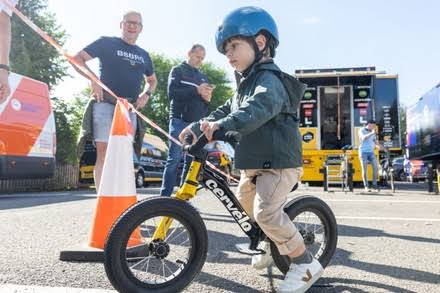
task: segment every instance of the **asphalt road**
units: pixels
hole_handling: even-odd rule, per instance
[[[440,197],[420,189],[421,185],[400,184],[395,195],[386,190],[378,194],[348,193],[337,192],[323,193],[319,187],[303,188],[291,195],[310,194],[320,197],[330,205],[337,218],[339,229],[339,239],[337,251],[330,265],[325,271],[324,276],[308,292],[440,292]],[[112,288],[106,277],[102,263],[59,262],[59,251],[86,243],[96,200],[93,192],[89,190],[66,192],[0,195],[0,292],[110,292]],[[238,253],[235,248],[236,243],[248,241],[245,236],[213,195],[202,190],[193,203],[199,209],[209,231],[209,248],[207,260],[202,271],[185,292],[273,292],[284,276],[274,267],[258,272],[250,268],[250,257]],[[158,194],[158,188],[139,189],[139,198]]]

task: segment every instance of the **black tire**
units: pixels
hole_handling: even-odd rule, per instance
[[[116,222],[113,226],[107,240],[104,252],[104,262],[107,275],[114,288],[120,292],[128,292],[132,293],[151,292],[159,293],[174,292],[178,292],[182,290],[198,275],[202,268],[206,259],[208,244],[208,237],[206,228],[204,223],[198,212],[190,205],[183,201],[167,197],[154,197],[139,202],[128,209]],[[157,284],[144,282],[135,277],[127,263],[126,255],[130,256],[130,250],[126,250],[128,241],[134,230],[149,219],[164,216],[172,218],[176,221],[180,222],[182,229],[185,228],[188,233],[188,242],[190,245],[186,261],[179,263],[180,267],[177,274],[167,278],[163,283]],[[150,248],[154,241],[149,241],[151,242],[140,245],[145,248],[142,255],[143,261],[148,258],[148,264],[152,260],[158,259],[157,256],[153,255]],[[168,252],[163,261],[169,256]],[[168,246],[170,254],[172,249]]]
[[[352,192],[354,191],[353,175],[354,171],[353,173],[353,168],[352,164],[348,164],[348,183],[349,191]]]
[[[286,205],[285,210],[292,222],[299,215],[304,212],[310,212],[316,215],[323,225],[323,229],[327,239],[324,247],[321,246],[315,256],[324,268],[329,264],[336,250],[338,237],[338,230],[335,217],[331,209],[325,202],[318,198],[311,196],[301,196],[291,201]],[[280,255],[277,248],[273,242],[271,242],[271,250],[274,261],[279,270],[284,274],[286,274],[289,268],[290,262],[287,256],[283,255]],[[312,237],[314,243],[315,233],[312,233],[308,236]],[[310,250],[311,246],[306,243],[306,247]]]
[[[136,187],[139,188],[143,187],[144,185],[144,176],[143,172],[137,172],[135,178]]]
[[[407,179],[405,172],[403,170],[399,172],[397,178],[400,182],[401,181],[405,182]]]
[[[393,194],[395,191],[395,181],[393,176],[393,172],[391,171],[389,172],[390,176],[389,175],[390,179],[390,187],[392,191]]]

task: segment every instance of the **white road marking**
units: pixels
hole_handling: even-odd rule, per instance
[[[392,217],[370,217],[366,216],[364,217],[358,216],[336,216],[336,219],[351,220],[367,220],[388,221],[411,221],[432,222],[440,222],[440,218],[412,218]]]
[[[4,284],[0,286],[0,292],[5,293],[113,293],[117,292],[113,290],[95,289],[70,288],[68,287],[58,287],[36,286],[15,285],[13,284]]]
[[[366,199],[331,199],[323,198],[324,201],[329,202],[364,202],[373,203],[377,202],[388,203],[417,203],[436,204],[440,204],[440,201],[436,201],[426,200],[427,201],[421,200],[386,200]]]

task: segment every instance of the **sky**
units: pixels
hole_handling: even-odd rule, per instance
[[[171,58],[185,58],[186,53],[193,43],[202,43],[207,49],[206,60],[226,70],[232,80],[232,70],[224,56],[217,52],[215,45],[215,31],[225,15],[235,8],[252,5],[262,7],[270,13],[278,24],[280,43],[275,60],[283,71],[292,73],[297,69],[309,69],[375,66],[377,70],[399,75],[399,88],[400,102],[408,106],[412,105],[425,93],[440,82],[440,1],[380,0],[271,0],[267,1],[221,0],[212,1],[204,0],[163,0],[157,1],[143,0],[105,1],[77,0],[73,1],[48,0],[48,9],[55,14],[59,24],[65,29],[69,36],[64,48],[73,55],[100,36],[120,36],[119,24],[124,12],[128,10],[137,10],[143,14],[144,29],[136,43],[150,52],[159,53]],[[54,94],[68,98],[81,91],[89,83],[71,68],[69,72],[73,77],[64,79],[55,90]],[[92,61],[92,68],[97,71],[97,61]]]

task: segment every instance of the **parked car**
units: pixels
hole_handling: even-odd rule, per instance
[[[410,175],[410,181],[413,182],[417,182],[421,180],[426,180],[428,177],[428,166],[426,162],[422,160],[411,160]]]
[[[206,148],[208,151],[208,155],[207,160],[212,163],[222,171],[229,176],[236,177],[240,177],[238,170],[235,171],[233,161],[234,155],[234,151],[232,147],[228,144],[224,142],[220,141],[215,141],[215,142],[208,144]],[[230,179],[227,179],[228,183],[230,183]]]
[[[401,181],[406,181],[407,177],[405,173],[404,166],[404,157],[397,157],[393,159],[391,159],[391,162],[393,170],[393,176],[394,180]],[[388,162],[385,158],[380,161],[380,167],[379,174],[381,179],[383,179],[387,178],[386,169],[387,171],[388,165],[387,167]]]
[[[135,175],[136,187],[148,186],[152,182],[161,182],[167,158],[168,148],[166,144],[162,139],[157,136],[149,134],[145,134],[139,160],[136,158],[134,158]]]
[[[208,152],[207,160],[223,172],[237,179],[241,178],[239,170],[235,169],[233,161],[234,155],[234,150],[231,145],[222,141],[217,141],[210,143],[208,143],[205,147]],[[178,186],[180,183],[180,178],[183,167],[183,156],[179,165],[177,173],[176,181],[175,185]],[[229,178],[226,182],[231,183]]]
[[[133,164],[135,175],[135,179],[136,187],[142,187],[147,185],[152,182],[161,182],[167,156],[168,148],[164,141],[157,136],[149,134],[145,134],[141,151],[140,157],[138,158],[133,154]],[[94,179],[93,172],[96,159],[96,149],[92,141],[88,141],[85,146],[84,152],[80,160],[80,165],[79,182],[82,184],[94,184]]]

